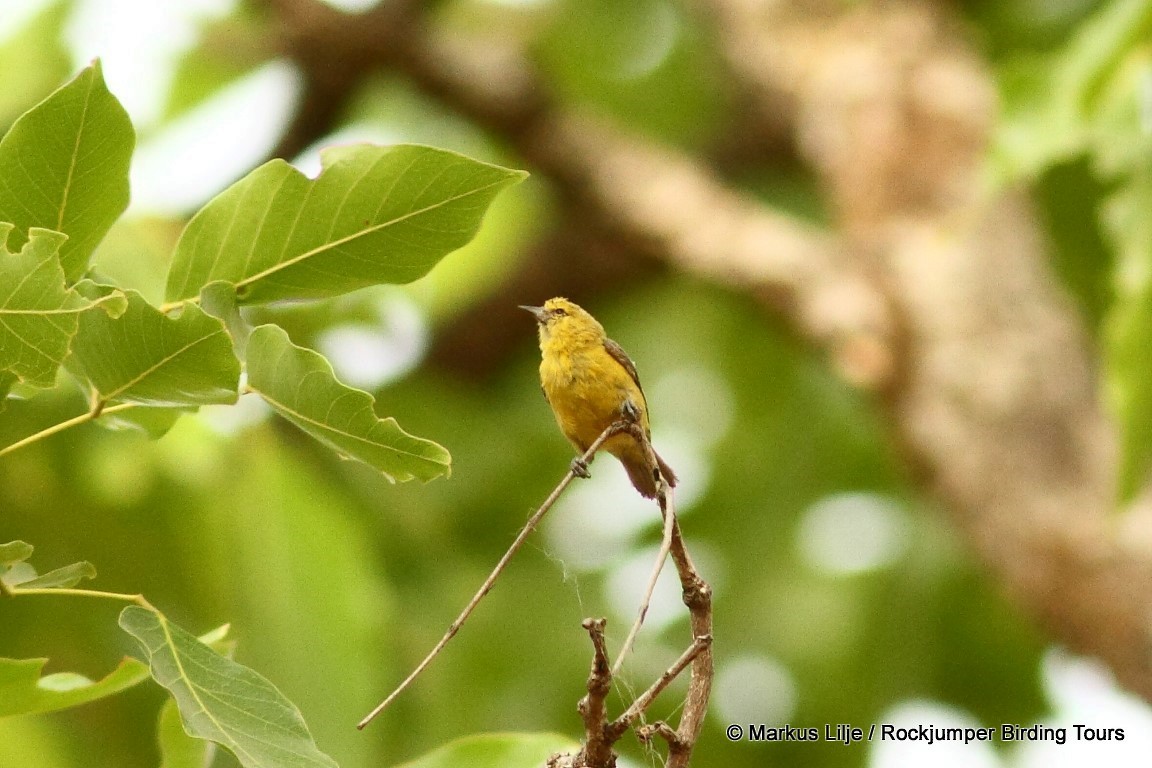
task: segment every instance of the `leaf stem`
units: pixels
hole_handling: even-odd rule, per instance
[[[199,304],[200,300],[199,295],[171,302],[165,302],[158,307],[158,311],[165,314],[174,310],[182,307],[187,304]]]
[[[102,407],[102,401],[96,401],[91,410],[47,428],[0,449],[0,457],[12,452],[18,449],[73,427],[95,419],[106,414],[118,412],[138,406],[134,403],[123,403],[109,407]]]
[[[159,614],[158,610],[141,594],[128,594],[103,591],[72,588],[36,588],[22,589],[18,586],[12,586],[2,585],[0,590],[4,594],[11,597],[31,595],[47,595],[92,597],[124,601],[133,603],[141,607]]]

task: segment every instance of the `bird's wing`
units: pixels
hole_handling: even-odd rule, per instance
[[[639,379],[638,373],[634,364],[619,344],[612,340],[606,338],[604,341],[605,350],[625,369],[642,393],[642,388]]]

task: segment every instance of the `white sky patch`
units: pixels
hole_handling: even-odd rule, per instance
[[[1002,768],[1002,763],[990,742],[941,741],[929,744],[923,741],[881,741],[879,729],[881,723],[900,728],[916,729],[922,726],[938,728],[976,728],[985,727],[966,712],[935,701],[915,700],[901,703],[878,716],[876,736],[869,746],[869,768],[980,768]]]
[[[1098,661],[1073,656],[1059,649],[1052,649],[1046,653],[1042,663],[1043,680],[1054,711],[1041,725],[1066,729],[1067,742],[1061,745],[1053,741],[1021,741],[1009,762],[1010,768],[1081,768],[1085,766],[1106,766],[1110,768],[1133,768],[1147,766],[1152,752],[1152,707],[1134,696],[1118,689],[1109,671]],[[1124,728],[1124,741],[1076,740],[1075,723],[1097,728]],[[1033,723],[1019,723],[1024,728]]]
[[[211,405],[200,407],[197,416],[215,435],[232,436],[269,418],[272,414],[271,408],[260,396],[253,394],[248,394],[240,397],[235,405]],[[243,391],[244,382],[240,382]]]
[[[167,127],[137,149],[131,176],[133,212],[177,215],[198,207],[249,170],[266,156],[284,130],[299,89],[299,81],[294,69],[285,61],[269,63],[229,86]]]
[[[882,568],[895,563],[907,550],[910,538],[908,514],[903,507],[890,499],[872,493],[845,493],[825,497],[812,504],[802,515],[797,530],[796,544],[802,559],[817,571],[834,575],[850,575]]]
[[[414,302],[399,292],[382,299],[378,305],[380,324],[373,326],[358,324],[338,325],[322,333],[318,340],[319,351],[331,361],[338,378],[346,384],[368,390],[374,390],[410,371],[422,358],[428,344],[428,331],[423,317]]]
[[[159,118],[177,61],[196,41],[197,26],[205,19],[224,15],[234,7],[234,0],[183,0],[154,3],[135,0],[79,0],[64,32],[77,67],[85,66],[92,58],[101,57],[106,81],[110,89],[124,105],[138,129],[151,125]]]
[[[776,659],[763,655],[748,655],[722,662],[718,667],[713,698],[717,721],[740,724],[757,723],[773,727],[785,725],[795,712],[797,699],[796,683],[788,669]]]

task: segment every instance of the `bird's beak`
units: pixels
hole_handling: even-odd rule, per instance
[[[539,307],[523,305],[518,305],[520,308],[533,314],[537,322],[541,324],[546,322],[548,314],[544,307]]]

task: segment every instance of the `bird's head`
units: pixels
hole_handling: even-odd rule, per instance
[[[565,298],[557,297],[549,300],[539,307],[521,305],[521,308],[533,314],[537,321],[542,345],[556,339],[566,344],[578,345],[582,343],[603,343],[604,331],[600,323],[590,314],[581,307]]]

